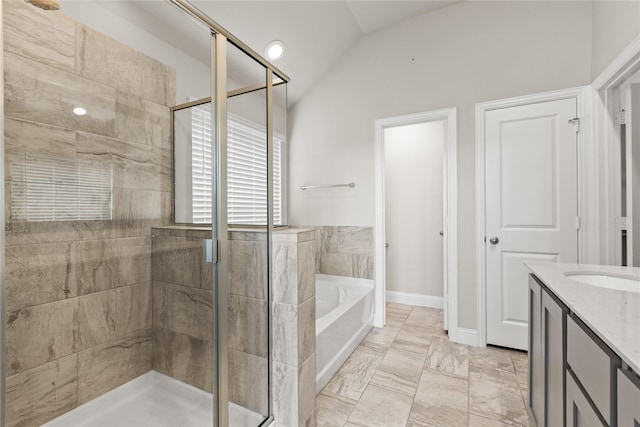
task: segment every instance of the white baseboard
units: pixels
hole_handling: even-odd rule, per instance
[[[462,344],[473,346],[478,346],[478,337],[477,330],[473,329],[461,328],[457,328],[457,337],[456,342]]]
[[[426,295],[393,291],[385,291],[386,302],[391,302],[409,305],[426,307],[430,308],[443,309],[444,305],[443,297],[432,296]]]

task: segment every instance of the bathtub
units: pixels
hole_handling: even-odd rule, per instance
[[[373,280],[316,274],[316,393],[320,391],[360,343],[370,330],[373,322],[373,299],[374,287]]]

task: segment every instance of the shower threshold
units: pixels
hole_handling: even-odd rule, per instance
[[[181,382],[155,371],[151,371],[131,381],[46,423],[41,427],[211,427],[213,423],[212,407],[213,403],[212,394]],[[262,416],[236,404],[229,403],[229,425],[233,427],[256,427],[264,420]]]

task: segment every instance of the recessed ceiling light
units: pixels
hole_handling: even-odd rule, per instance
[[[88,111],[84,108],[80,107],[76,107],[73,109],[73,113],[79,116],[82,116],[86,114],[87,112]]]
[[[285,47],[283,42],[279,40],[274,40],[268,44],[265,50],[265,54],[267,58],[271,60],[275,60],[281,57],[285,51]]]

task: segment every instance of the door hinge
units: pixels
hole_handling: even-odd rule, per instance
[[[579,230],[581,225],[581,219],[578,215],[578,217],[576,217],[576,229]]]
[[[574,125],[576,133],[580,132],[580,118],[576,118],[578,117],[568,120],[568,123]]]
[[[624,109],[614,114],[614,118],[615,122],[617,125],[621,125],[626,124],[626,113]]]
[[[615,219],[615,224],[617,229],[620,230],[627,230],[628,225],[628,221],[627,217],[618,217],[616,218]]]

